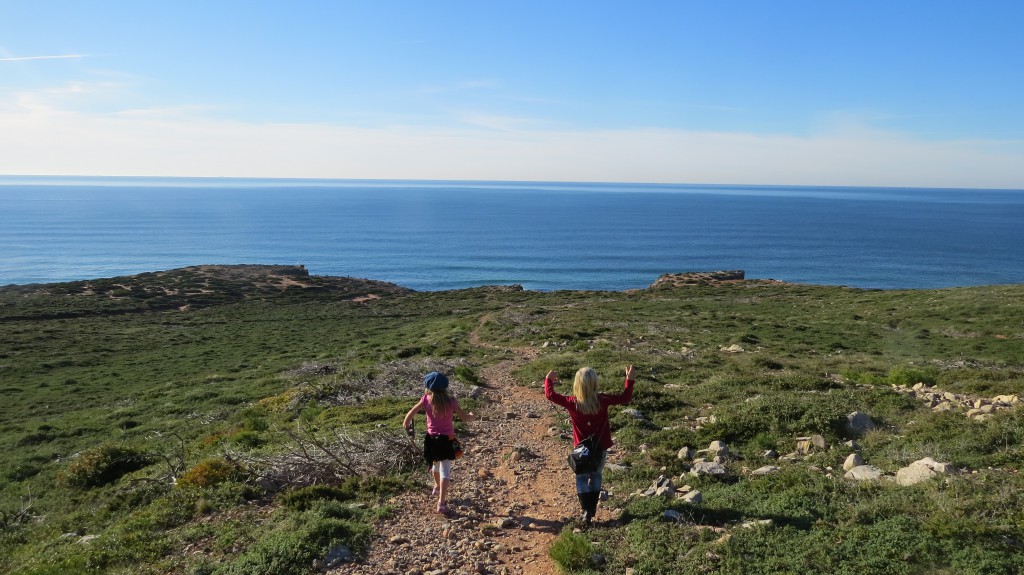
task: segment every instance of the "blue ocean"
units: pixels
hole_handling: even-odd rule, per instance
[[[418,290],[444,290],[496,284],[520,284],[528,290],[619,290],[646,287],[663,273],[740,269],[750,278],[770,278],[789,282],[892,289],[1024,283],[1024,191],[995,190],[489,182],[131,178],[57,178],[0,176],[0,285],[93,279],[204,264],[304,264],[313,275],[353,276],[388,281]]]

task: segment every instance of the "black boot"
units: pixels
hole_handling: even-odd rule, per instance
[[[581,508],[583,512],[582,519],[585,526],[589,525],[593,519],[593,515],[591,514],[589,502],[591,493],[577,493],[577,495]]]
[[[585,522],[589,525],[596,517],[597,508],[600,496],[600,492],[592,492],[585,494],[587,499],[586,499]]]
[[[585,526],[589,526],[593,521],[596,515],[597,504],[600,496],[599,492],[589,492],[587,493],[578,493],[577,496],[581,507],[583,511],[582,519]]]

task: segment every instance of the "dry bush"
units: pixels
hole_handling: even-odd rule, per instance
[[[367,432],[319,431],[298,428],[286,432],[290,439],[288,451],[274,455],[257,455],[246,453],[231,453],[230,457],[250,470],[257,478],[260,485],[269,490],[323,484],[336,484],[352,477],[379,476],[403,472],[417,466],[421,457],[421,451],[405,433],[387,429],[378,429]]]

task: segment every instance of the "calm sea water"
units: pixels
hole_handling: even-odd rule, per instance
[[[362,277],[390,281],[422,291],[515,283],[534,290],[575,289],[617,290],[644,287],[666,272],[744,269],[748,278],[771,278],[793,282],[877,288],[927,288],[1024,282],[1024,191],[476,182],[0,177],[0,285],[91,279],[211,263],[304,264],[312,274]]]

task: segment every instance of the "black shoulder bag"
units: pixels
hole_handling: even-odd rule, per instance
[[[604,429],[603,425],[601,430],[584,439],[575,445],[568,455],[568,462],[569,466],[577,475],[596,472],[599,466],[601,458],[602,451],[599,438]],[[609,425],[606,419],[605,425]]]

